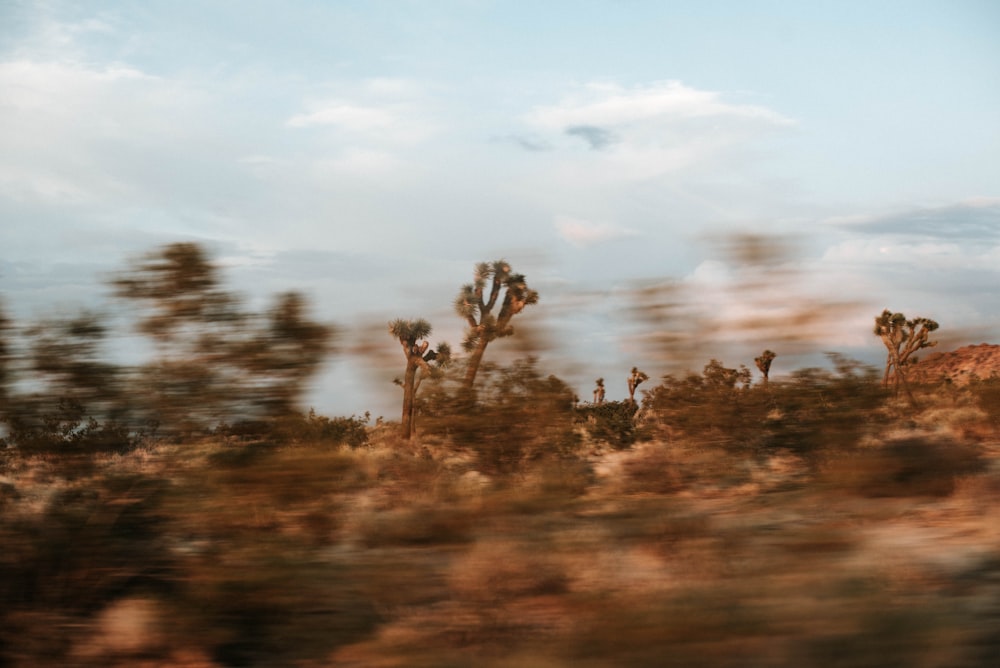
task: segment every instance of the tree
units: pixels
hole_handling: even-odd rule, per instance
[[[638,386],[649,378],[647,374],[641,371],[637,367],[633,367],[627,380],[629,392],[629,403],[634,407],[636,404],[634,397],[635,392]]]
[[[45,321],[28,328],[26,335],[31,341],[29,358],[31,371],[36,380],[48,381],[45,390],[46,398],[54,401],[66,400],[78,403],[90,417],[121,418],[127,410],[121,392],[122,368],[101,359],[101,348],[108,331],[99,315],[84,311],[75,317]]]
[[[331,349],[335,328],[308,319],[306,298],[294,292],[279,296],[269,313],[263,315],[243,310],[240,298],[222,288],[217,269],[201,246],[193,243],[173,243],[149,253],[111,281],[117,296],[138,305],[142,310],[136,328],[154,339],[157,357],[142,369],[138,390],[151,416],[175,427],[194,428],[216,421],[255,417],[272,417],[292,412],[307,383]]]
[[[882,386],[888,389],[891,378],[894,392],[897,396],[901,384],[912,405],[917,405],[906,377],[907,365],[916,361],[912,356],[917,350],[935,346],[938,342],[929,340],[929,334],[939,328],[939,324],[933,320],[921,317],[908,320],[903,313],[893,313],[886,308],[875,320],[874,334],[880,337],[888,352]]]
[[[430,363],[435,362],[438,367],[445,365],[450,359],[450,348],[447,343],[440,343],[436,350],[428,351],[429,343],[426,339],[431,333],[431,326],[425,319],[411,320],[395,319],[388,324],[389,333],[399,341],[406,358],[406,365],[403,381],[397,381],[403,388],[404,394],[401,421],[401,431],[403,440],[409,440],[413,434],[416,392],[424,376],[433,373]]]
[[[525,277],[521,274],[512,273],[510,266],[503,259],[490,263],[480,263],[475,266],[473,283],[462,286],[454,302],[456,313],[468,323],[463,348],[470,353],[467,363],[464,386],[467,391],[472,388],[486,348],[491,341],[514,334],[509,321],[527,306],[538,302],[539,297],[537,292],[528,288]],[[504,295],[498,313],[494,316],[493,311],[497,304],[502,291]],[[485,293],[489,283],[489,294]]]
[[[245,370],[250,386],[256,390],[256,403],[264,408],[269,416],[289,415],[297,411],[296,401],[332,349],[332,342],[336,335],[336,328],[310,320],[307,313],[308,305],[304,296],[296,292],[288,292],[278,296],[263,322],[255,327],[252,335],[246,343],[234,346],[231,362]]]
[[[112,284],[118,297],[144,304],[148,310],[137,326],[140,331],[155,338],[160,343],[169,342],[183,336],[185,329],[196,327],[205,335],[205,325],[222,323],[231,324],[240,321],[243,317],[233,296],[220,289],[216,268],[209,260],[203,248],[194,243],[175,243],[166,245],[133,264],[129,271],[113,279]]]
[[[595,405],[599,405],[603,403],[605,398],[604,378],[598,378],[595,382],[596,386],[593,392],[593,402]]]
[[[755,363],[758,369],[761,373],[763,377],[763,384],[766,388],[769,382],[769,372],[772,362],[775,358],[776,354],[770,350],[765,350],[760,356],[755,358]]]

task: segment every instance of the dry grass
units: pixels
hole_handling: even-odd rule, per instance
[[[531,666],[993,666],[1000,655],[1000,440],[973,406],[928,405],[923,413],[866,436],[856,447],[809,461],[790,451],[743,455],[698,441],[644,442],[626,450],[533,460],[515,475],[494,478],[477,470],[475,455],[442,441],[404,446],[384,432],[359,449],[312,445],[233,444],[211,439],[180,445],[157,444],[123,455],[102,455],[71,477],[62,461],[7,457],[0,472],[4,597],[0,644],[4,665]]]

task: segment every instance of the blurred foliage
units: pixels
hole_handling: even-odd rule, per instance
[[[470,391],[464,369],[442,366],[448,348],[429,351],[425,321],[396,321],[389,326],[415,370],[435,361],[433,373],[413,376],[410,417],[419,417],[413,440],[401,439],[396,423],[298,412],[297,399],[329,349],[333,330],[310,319],[303,298],[285,294],[263,315],[245,311],[199,246],[179,243],[150,254],[116,279],[118,293],[139,310],[136,327],[154,341],[155,357],[137,368],[110,364],[104,352],[113,334],[105,316],[91,312],[17,328],[0,314],[0,411],[5,435],[0,462],[0,666],[575,666],[996,666],[1000,657],[996,527],[1000,521],[1000,389],[995,378],[964,385],[914,385],[921,409],[894,400],[874,368],[831,354],[829,368],[809,368],[754,386],[748,369],[711,359],[699,373],[663,377],[637,408],[634,399],[579,405],[572,389],[530,357],[505,365],[483,361]],[[734,260],[761,290],[771,284],[760,268],[781,249],[751,238],[732,247]],[[636,367],[629,377],[630,398],[647,376]],[[761,325],[788,322],[775,311]]]
[[[953,491],[958,478],[983,471],[985,464],[980,449],[972,445],[948,440],[931,440],[927,438],[894,439],[882,447],[865,449],[828,458],[819,482],[832,485],[837,489],[869,497],[949,496]]]
[[[239,421],[232,424],[224,423],[217,426],[213,434],[247,440],[271,440],[284,443],[308,443],[336,445],[347,445],[353,448],[365,445],[368,441],[368,427],[370,415],[367,411],[363,417],[352,416],[346,417],[329,417],[317,414],[311,407],[307,414],[293,413],[268,420],[249,420]]]
[[[156,359],[139,370],[136,383],[143,416],[155,418],[168,430],[190,431],[205,428],[224,420],[283,415],[295,410],[295,404],[331,350],[335,329],[309,319],[305,297],[295,292],[279,295],[265,315],[244,311],[239,298],[221,288],[217,269],[200,246],[186,242],[163,246],[138,261],[112,281],[117,296],[135,305],[139,311],[137,330],[152,337],[156,344]]]
[[[297,405],[309,382],[332,351],[335,328],[311,320],[306,299],[298,293],[280,294],[263,314],[244,310],[240,298],[222,288],[217,267],[197,243],[169,244],[141,258],[112,280],[116,295],[136,308],[135,329],[153,340],[152,357],[134,367],[125,364],[107,353],[116,335],[104,314],[86,311],[70,317],[49,318],[17,328],[0,312],[0,419],[6,431],[5,442],[34,451],[128,450],[155,433],[170,434],[203,433],[217,424],[289,418],[288,428],[294,427]],[[315,420],[293,428],[314,432],[315,437],[363,442],[359,425]]]
[[[660,384],[649,391],[644,402],[644,411],[661,434],[687,437],[745,452],[760,454],[785,449],[801,455],[813,456],[831,448],[850,448],[866,433],[877,430],[878,424],[886,419],[880,410],[886,397],[874,369],[838,355],[830,355],[835,370],[808,368],[793,372],[787,380],[751,387],[747,368],[726,368],[716,360],[709,361],[701,375],[689,374],[682,379],[667,375]]]
[[[469,448],[478,454],[480,466],[489,474],[508,474],[518,471],[526,461],[549,456],[571,456],[579,442],[573,428],[575,396],[571,388],[554,375],[544,376],[538,369],[537,358],[530,357],[517,360],[507,367],[483,363],[475,393],[469,393],[453,378],[444,378],[427,388],[424,396],[418,399],[418,410],[425,415],[423,431],[429,436],[447,437],[458,446]]]
[[[583,427],[591,439],[606,443],[617,449],[627,448],[641,438],[647,436],[646,431],[636,424],[636,416],[639,406],[627,400],[585,404],[576,407],[576,418]]]

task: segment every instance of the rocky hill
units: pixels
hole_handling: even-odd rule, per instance
[[[939,352],[926,355],[911,369],[910,378],[916,382],[931,382],[946,378],[957,385],[964,385],[974,376],[984,380],[993,376],[1000,377],[1000,345],[981,343],[983,344],[965,346],[950,352]]]

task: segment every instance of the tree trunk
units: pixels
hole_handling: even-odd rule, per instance
[[[913,408],[916,409],[920,407],[914,396],[902,368],[902,364],[898,352],[893,351],[892,356],[893,356],[892,365],[894,369],[894,394],[898,397],[898,390],[901,383]]]
[[[401,424],[402,439],[409,440],[412,435],[414,426],[415,382],[418,364],[411,355],[407,361],[403,384],[404,395],[401,420]]]
[[[488,342],[484,332],[479,340],[467,363],[466,375],[464,381],[464,388],[471,391]]]

